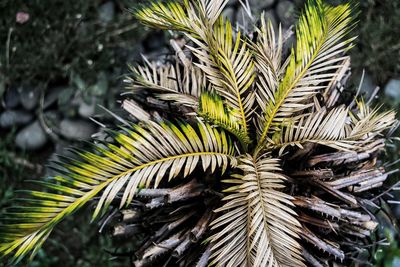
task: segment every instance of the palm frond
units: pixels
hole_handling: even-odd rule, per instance
[[[219,126],[234,134],[241,142],[243,145],[250,144],[250,139],[244,133],[237,115],[237,111],[230,108],[226,106],[221,98],[218,94],[215,93],[203,92],[200,98],[198,113],[199,115],[211,123]]]
[[[302,116],[298,121],[287,122],[287,125],[283,127],[282,131],[276,140],[270,140],[271,144],[274,148],[280,148],[280,155],[283,151],[289,145],[293,146],[295,145],[303,149],[302,144],[309,142],[332,146],[338,143],[331,141],[343,140],[346,136],[346,129],[348,130],[349,125],[346,125],[348,114],[348,110],[342,106],[338,108],[335,108],[328,112],[325,108],[319,111]]]
[[[133,14],[139,21],[148,26],[165,30],[174,30],[188,32],[192,32],[191,21],[192,21],[190,17],[191,12],[188,12],[189,6],[190,6],[188,1],[184,0],[183,3],[176,1],[159,1],[151,3],[144,5],[140,5],[133,10]]]
[[[286,147],[295,145],[302,148],[302,144],[309,142],[329,146],[336,149],[351,151],[357,151],[376,139],[383,131],[392,127],[396,123],[395,113],[391,111],[380,113],[379,109],[371,110],[362,100],[358,104],[358,111],[354,113],[343,107],[335,108],[328,112],[325,108],[317,112],[308,114],[300,118],[299,121],[290,123],[283,127],[282,131],[278,136],[277,140],[269,139],[273,148],[280,148],[280,155]]]
[[[282,64],[283,37],[281,25],[279,25],[278,33],[276,33],[271,20],[266,21],[265,17],[265,13],[263,13],[260,20],[261,26],[257,31],[257,41],[251,45],[255,55],[255,63],[257,71],[258,71],[256,87],[256,98],[259,106],[264,113],[266,110],[268,101],[273,100],[276,91],[281,80],[288,62],[286,59]]]
[[[134,16],[145,25],[156,28],[167,30],[175,30],[197,35],[198,34],[193,26],[201,24],[207,21],[207,24],[212,25],[217,21],[229,0],[200,0],[192,1],[184,0],[182,1],[159,1],[146,5],[142,5],[133,10]]]
[[[247,43],[242,39],[239,31],[235,41],[233,29],[229,21],[225,22],[221,16],[212,29],[205,29],[200,35],[200,39],[192,38],[192,40],[199,48],[190,47],[194,54],[202,62],[196,65],[203,70],[219,95],[223,97],[231,108],[238,111],[238,116],[245,135],[249,135],[248,123],[251,118],[253,106],[255,99],[254,93],[250,89],[255,77],[254,68],[254,63]]]
[[[127,88],[134,91],[144,89],[154,91],[159,99],[172,102],[193,108],[197,108],[199,95],[206,89],[206,79],[201,70],[195,66],[181,66],[177,63],[176,65],[168,64],[160,66],[155,62],[149,62],[145,59],[146,65],[133,68],[131,68],[134,77],[130,79],[132,85]]]
[[[349,142],[357,142],[360,146],[364,146],[374,140],[376,140],[377,136],[382,135],[383,131],[391,128],[395,126],[398,122],[396,118],[396,112],[392,110],[381,112],[379,107],[374,109],[370,107],[362,100],[357,102],[357,111],[349,114],[350,119],[352,124],[351,130],[348,134],[347,138]]]
[[[241,160],[238,168],[243,171],[244,175],[234,175],[231,180],[224,181],[235,185],[225,191],[230,193],[223,199],[227,202],[215,212],[223,213],[212,224],[212,228],[220,231],[210,238],[212,243],[212,264],[223,266],[305,266],[302,260],[300,246],[297,241],[300,224],[295,217],[296,215],[292,209],[293,205],[291,197],[280,190],[285,187],[283,183],[285,177],[279,173],[281,170],[277,159],[262,157],[256,159],[249,155],[244,155]]]
[[[140,8],[135,11],[135,16],[143,22],[157,28],[162,28],[168,25],[169,29],[182,30],[198,47],[189,47],[201,63],[195,64],[206,73],[208,79],[218,93],[227,100],[227,104],[233,109],[239,110],[238,114],[245,135],[249,136],[248,123],[251,118],[252,110],[255,99],[254,93],[248,90],[252,84],[254,79],[254,65],[250,51],[246,42],[242,40],[239,31],[235,40],[233,30],[229,21],[225,22],[220,13],[228,1],[224,0],[201,0],[190,2],[184,1],[181,5],[171,1],[171,7],[165,4],[160,3]],[[172,23],[167,24],[169,20],[177,21],[174,17],[185,17],[190,22],[184,27],[173,27]],[[175,5],[180,5],[177,12],[173,11]],[[161,9],[170,15],[164,15],[158,10]],[[164,20],[164,16],[169,18],[167,22],[157,20]],[[160,19],[154,17],[161,16]]]
[[[277,90],[267,104],[267,107],[262,127],[263,131],[259,132],[260,138],[260,145],[262,145],[267,137],[274,129],[279,128],[283,120],[311,106],[310,100],[315,94],[324,90],[328,85],[331,80],[335,78],[336,70],[340,68],[344,58],[343,53],[347,50],[349,45],[354,38],[346,38],[346,36],[352,28],[352,21],[350,4],[347,3],[336,7],[332,7],[325,4],[318,0],[310,0],[305,10],[299,19],[299,23],[296,29],[297,43],[296,51],[292,48],[291,58],[284,77]]]
[[[122,108],[126,111],[134,118],[139,121],[148,121],[151,119],[151,115],[147,112],[137,103],[133,100],[129,99],[130,100],[126,99],[122,102]]]
[[[57,170],[62,176],[56,176],[41,183],[42,187],[51,192],[27,191],[22,192],[25,196],[19,205],[11,209],[9,216],[3,219],[8,223],[1,226],[1,238],[0,251],[1,255],[12,255],[13,262],[17,263],[25,256],[31,252],[33,256],[52,230],[60,221],[80,208],[90,200],[102,193],[93,215],[93,219],[103,214],[119,192],[123,192],[119,207],[129,204],[136,193],[138,187],[157,187],[163,178],[167,176],[169,180],[178,176],[185,177],[192,173],[201,161],[204,170],[210,169],[213,173],[218,165],[223,171],[231,164],[235,164],[234,151],[234,146],[224,132],[199,121],[197,130],[185,123],[181,123],[177,126],[167,122],[160,123],[148,122],[144,128],[134,124],[131,128],[125,128],[121,131],[109,131],[115,142],[93,145],[94,152],[76,151],[81,160],[66,159],[61,163],[55,163],[53,168]]]
[[[213,25],[218,19],[224,8],[229,1],[230,0],[198,0],[199,4],[200,10],[202,13],[203,18],[207,20],[209,23],[209,25]]]

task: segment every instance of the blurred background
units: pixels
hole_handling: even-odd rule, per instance
[[[9,206],[14,196],[13,190],[23,187],[23,181],[27,179],[37,179],[52,173],[46,166],[48,160],[55,160],[59,154],[67,155],[69,145],[79,146],[81,140],[87,140],[99,129],[92,119],[112,124],[112,117],[100,107],[103,106],[119,115],[121,111],[118,101],[124,91],[123,80],[129,73],[127,64],[136,64],[141,61],[141,53],[153,59],[160,55],[175,52],[168,46],[169,38],[168,32],[152,31],[138,24],[128,10],[142,1],[126,0],[87,0],[83,1],[49,0],[0,0],[0,213]],[[376,103],[381,103],[385,109],[400,109],[400,0],[359,0],[359,23],[354,32],[358,37],[355,48],[351,49],[352,63],[352,78],[348,86],[353,94],[362,80],[361,92],[367,100],[379,86]],[[89,223],[87,212],[66,221],[56,229],[29,267],[72,266],[80,267],[93,266],[128,266],[129,259],[120,258],[114,254],[112,241],[105,235],[98,235],[98,225]],[[374,266],[400,267],[400,258],[398,222],[400,215],[400,204],[393,203],[382,203],[382,213],[377,215],[383,224],[374,239],[380,240],[385,237],[388,245],[374,249]],[[264,10],[274,24],[282,23],[284,30],[295,22],[305,0],[248,0],[255,16]],[[231,0],[223,15],[242,25],[251,23],[239,1]],[[385,160],[395,162],[399,157],[400,147],[395,143],[390,143]],[[388,180],[388,185],[398,182],[400,176],[395,174]],[[396,223],[394,227],[386,227],[390,220]],[[399,168],[399,164],[392,164],[393,169]],[[329,2],[337,4],[341,0]]]

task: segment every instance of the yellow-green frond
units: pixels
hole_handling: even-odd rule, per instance
[[[229,0],[196,0],[190,1],[186,0],[180,1],[171,0],[167,1],[160,1],[146,5],[142,5],[133,10],[133,13],[136,18],[144,24],[156,28],[168,30],[176,30],[196,35],[200,32],[197,30],[203,26],[212,26],[218,19]]]
[[[17,263],[25,256],[30,253],[35,253],[56,225],[67,216],[73,213],[96,196],[102,194],[93,215],[93,219],[103,214],[114,199],[116,201],[118,193],[122,192],[122,197],[118,196],[121,207],[130,203],[136,192],[138,187],[157,187],[164,178],[172,179],[178,176],[185,177],[193,172],[196,167],[201,164],[203,170],[210,169],[213,173],[218,166],[223,171],[229,166],[235,164],[234,151],[234,146],[223,131],[201,122],[194,128],[185,122],[178,125],[167,122],[160,123],[148,122],[144,128],[137,125],[117,131],[109,131],[113,141],[103,144],[93,145],[93,152],[75,150],[80,160],[65,158],[61,163],[55,162],[53,168],[61,174],[39,184],[49,192],[29,191],[20,192],[25,196],[16,207],[11,208],[9,213],[2,220],[6,223],[1,226],[0,241],[0,256],[11,256],[13,263]]]
[[[292,208],[291,197],[283,192],[285,177],[278,173],[281,171],[278,160],[261,156],[256,159],[249,155],[245,155],[241,159],[238,168],[242,170],[244,174],[237,174],[225,182],[235,184],[225,192],[230,193],[224,198],[225,204],[217,210],[219,217],[211,224],[213,229],[219,231],[210,238],[212,246],[212,263],[221,266],[305,266],[302,259],[300,246],[297,240],[300,229],[300,225]]]
[[[335,78],[336,70],[340,68],[344,58],[343,53],[348,49],[351,42],[354,38],[348,38],[346,37],[353,26],[353,20],[351,16],[351,9],[350,4],[346,3],[335,7],[331,7],[319,0],[310,0],[299,20],[296,30],[296,49],[292,49],[289,63],[285,75],[273,97],[268,101],[262,127],[263,131],[259,132],[261,145],[272,131],[278,129],[285,118],[292,117],[297,113],[302,111],[313,105],[312,100],[314,95],[325,90],[331,80]]]
[[[206,120],[211,123],[219,126],[225,129],[235,135],[240,141],[244,145],[250,144],[252,142],[250,140],[243,130],[243,127],[240,120],[238,115],[238,111],[234,110],[227,106],[218,94],[214,93],[205,92],[201,94],[199,105],[198,114]]]
[[[238,111],[238,115],[246,135],[249,135],[248,124],[252,117],[253,109],[253,104],[255,100],[254,94],[250,89],[255,77],[254,68],[254,64],[250,50],[246,41],[242,40],[239,31],[236,36],[229,21],[225,22],[221,16],[214,26],[212,31],[206,29],[201,39],[192,38],[192,40],[199,47],[195,48],[191,47],[194,55],[202,62],[196,65],[206,73],[208,79],[219,95],[223,97],[231,108]]]
[[[144,24],[151,27],[167,30],[175,30],[187,32],[192,32],[190,14],[188,11],[189,5],[188,0],[184,0],[183,3],[178,1],[159,1],[139,6],[133,10],[133,15],[140,21]]]
[[[240,118],[246,136],[249,136],[248,124],[251,119],[255,97],[254,93],[249,89],[254,80],[254,64],[251,52],[246,41],[241,38],[240,32],[235,33],[230,22],[223,19],[221,15],[222,10],[228,1],[224,0],[199,0],[190,2],[184,1],[181,5],[171,1],[171,5],[158,3],[144,8],[140,8],[136,11],[136,15],[141,21],[159,28],[164,28],[158,24],[167,25],[167,28],[172,29],[181,30],[185,32],[187,37],[194,43],[196,47],[189,47],[193,53],[201,62],[195,65],[202,70],[219,95],[223,97],[231,108],[239,111],[238,115]],[[180,26],[173,27],[173,22],[177,21],[176,17],[185,17],[185,20],[180,20]],[[172,11],[174,5],[179,5],[176,12]],[[160,9],[169,15],[161,14]]]

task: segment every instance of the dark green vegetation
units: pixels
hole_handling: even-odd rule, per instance
[[[358,72],[363,68],[368,71],[378,85],[383,85],[391,78],[400,76],[400,39],[397,37],[400,36],[400,20],[398,19],[400,15],[400,2],[388,0],[367,0],[365,1],[360,1],[360,22],[357,30],[359,34],[357,45],[352,53],[353,64]]]
[[[90,100],[93,95],[100,99],[108,98],[109,85],[118,85],[117,80],[124,71],[125,63],[131,59],[132,51],[119,53],[130,47],[140,39],[143,29],[137,30],[137,25],[132,22],[132,17],[127,13],[122,13],[122,7],[133,6],[127,1],[115,1],[117,14],[112,21],[105,23],[98,14],[99,1],[50,1],[46,4],[38,1],[28,5],[11,1],[0,1],[1,11],[2,24],[0,51],[2,79],[1,83],[8,91],[21,84],[37,85],[48,93],[52,85],[71,85],[71,89],[60,98],[63,105],[68,109],[69,97],[79,91]],[[396,1],[363,1],[361,5],[360,28],[360,35],[357,48],[353,49],[353,68],[359,74],[364,66],[377,83],[382,86],[391,78],[398,76],[399,57],[395,53],[399,51],[395,32],[397,28],[399,8]],[[86,225],[87,219],[76,213],[77,220],[67,220],[58,231],[53,232],[51,239],[38,254],[31,266],[56,266],[62,261],[67,266],[119,266],[120,264],[106,261],[111,256],[101,250],[107,248],[111,250],[112,246],[107,238],[99,241],[96,237],[97,225],[90,226]],[[10,137],[1,144],[2,149],[0,153],[1,162],[5,162],[1,170],[5,175],[6,183],[23,187],[18,183],[23,179],[31,179],[35,172],[30,170],[28,175],[23,171],[30,168],[20,166],[16,167],[15,160],[26,157],[30,163],[33,157],[20,152],[12,145],[12,132],[1,135]],[[397,250],[393,241],[390,247],[377,254],[377,260],[393,260]],[[22,10],[30,13],[30,22],[37,21],[36,26],[28,23],[21,25],[15,23],[15,13]],[[8,206],[13,195],[11,189],[5,189],[3,206]],[[397,149],[390,148],[390,156],[396,157]],[[110,106],[114,101],[113,97],[109,98]],[[390,213],[391,207],[385,206]],[[391,236],[397,232],[392,230]],[[76,245],[77,249],[69,249]]]
[[[70,104],[77,95],[89,104],[101,104],[110,108],[116,105],[114,96],[118,96],[120,84],[122,75],[127,72],[127,64],[137,59],[142,51],[140,43],[147,33],[142,29],[138,32],[136,23],[125,9],[132,5],[132,1],[121,0],[107,2],[98,0],[78,1],[64,1],[58,0],[36,1],[0,0],[0,98],[2,103],[0,113],[8,109],[6,98],[18,91],[17,96],[12,99],[19,98],[20,88],[25,87],[38,89],[41,99],[49,99],[48,113],[43,117],[54,115],[54,109],[67,116],[75,117],[78,109]],[[113,262],[109,262],[110,257],[103,249],[112,249],[107,239],[98,236],[98,229],[81,222],[86,221],[85,215],[78,220],[67,220],[53,236],[45,246],[46,251],[40,250],[37,257],[29,266],[59,266],[60,262],[65,266],[115,266]],[[15,137],[22,126],[16,125],[7,129],[0,129],[0,210],[4,213],[4,208],[10,205],[15,197],[14,190],[26,186],[23,180],[39,178],[46,170],[45,166],[56,145],[67,146],[70,141],[62,140],[53,134],[46,146],[35,152],[23,151],[15,145]],[[45,111],[39,103],[29,112],[34,119],[42,116]],[[20,110],[20,103],[15,109]]]
[[[75,75],[79,75],[86,84],[94,84],[97,80],[100,72],[112,72],[116,68],[123,68],[123,64],[133,58],[132,51],[133,43],[141,39],[142,31],[137,31],[137,25],[133,22],[131,16],[123,10],[128,6],[129,1],[123,1],[107,2],[113,4],[107,11],[99,9],[100,5],[105,2],[99,0],[79,1],[64,1],[60,0],[48,1],[39,1],[1,0],[0,5],[1,30],[0,35],[0,63],[3,82],[7,85],[14,85],[23,84],[36,85],[46,82],[63,84]],[[29,14],[29,20],[23,23],[16,22],[17,12],[24,12]]]

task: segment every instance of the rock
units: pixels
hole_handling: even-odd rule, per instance
[[[232,22],[236,21],[235,20],[235,9],[232,7],[228,7],[224,9],[222,13],[222,16],[226,18]]]
[[[288,27],[294,24],[295,21],[294,18],[293,14],[295,9],[294,4],[290,1],[284,0],[286,1],[279,1],[277,6],[276,9],[276,10],[278,17],[283,25],[286,27]]]
[[[7,109],[12,109],[17,107],[20,103],[20,99],[18,90],[14,88],[10,88],[12,89],[7,90],[4,96],[3,102],[3,106]]]
[[[44,118],[48,127],[51,129],[57,129],[60,127],[61,117],[58,111],[59,110],[49,110],[44,113]]]
[[[25,88],[21,88],[20,93],[20,101],[22,105],[26,110],[30,110],[34,109],[37,105],[39,101],[40,94],[40,90],[38,88],[26,87]]]
[[[60,126],[60,133],[65,137],[69,139],[76,140],[86,140],[90,138],[92,134],[96,132],[96,127],[90,122],[83,120],[81,120],[65,119],[61,121]]]
[[[276,32],[277,35],[279,31],[278,26],[279,25],[277,21],[278,21],[273,11],[271,10],[267,11],[265,11],[265,19],[267,23],[269,19],[270,20]],[[283,29],[282,28],[282,33],[284,33]]]
[[[143,44],[145,48],[145,53],[148,54],[146,53],[157,52],[159,56],[164,51],[159,51],[163,48],[165,48],[165,42],[164,33],[161,31],[156,31],[149,34],[148,34],[146,38],[143,42]]]
[[[251,30],[253,24],[252,19],[251,19],[243,6],[240,6],[237,10],[236,19],[236,23],[244,28],[244,29]],[[235,21],[232,21],[233,25],[235,25]],[[254,12],[252,12],[253,17],[254,16]]]
[[[359,82],[362,82],[361,88],[360,92],[364,94],[365,94],[366,99],[369,99],[372,94],[377,86],[376,85],[372,80],[372,79],[369,74],[365,72],[364,77],[364,78],[362,81],[361,78],[362,76],[359,77],[359,80],[357,77],[356,84]]]
[[[93,100],[92,98],[91,103],[87,103],[86,101],[82,100],[81,99],[81,103],[79,105],[78,112],[80,116],[84,118],[88,118],[94,115],[95,114],[96,106],[96,102],[94,98]]]
[[[275,0],[249,0],[250,5],[252,9],[253,10],[257,12],[262,11],[262,10],[270,7],[274,4]]]
[[[7,110],[0,114],[0,127],[3,128],[9,128],[13,126],[19,126],[24,125],[28,123],[32,120],[33,116],[32,114],[24,111]]]
[[[48,94],[46,94],[44,102],[44,109],[46,109],[53,105],[59,98],[61,94],[65,94],[65,91],[69,91],[69,87],[65,87],[61,86],[62,87],[58,87],[50,88]]]
[[[61,157],[59,156],[69,157],[67,158],[79,160],[80,159],[78,155],[77,155],[69,149],[71,145],[70,143],[61,139],[56,143],[54,145],[54,152],[48,157],[47,161],[49,162],[53,162],[58,161],[58,162],[62,161]],[[45,168],[45,177],[52,177],[56,175],[60,175],[58,171],[53,169],[51,164],[47,164]]]
[[[386,96],[396,101],[400,101],[400,79],[391,79],[387,84],[385,87],[384,91]]]
[[[107,1],[99,7],[98,11],[99,15],[99,19],[104,23],[106,24],[110,22],[114,19],[115,13],[115,6],[113,1]]]
[[[16,146],[24,150],[36,150],[42,147],[46,144],[47,140],[47,136],[45,132],[40,125],[38,121],[36,121],[31,124],[27,126],[17,133],[15,140]]]
[[[5,93],[6,88],[4,78],[3,79],[2,75],[0,75],[0,99],[2,98],[4,93]]]

